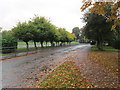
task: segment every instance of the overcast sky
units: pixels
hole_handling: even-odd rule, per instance
[[[71,32],[74,27],[83,27],[84,24],[80,18],[82,17],[82,12],[81,14],[80,8],[82,5],[82,0],[0,0],[0,27],[4,28],[1,30],[9,30],[14,26],[20,21],[21,22],[27,21],[34,17],[34,14],[41,16],[43,16],[47,18],[50,18],[51,22],[58,27],[66,28],[67,31]]]

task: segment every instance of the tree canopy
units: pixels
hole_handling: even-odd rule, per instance
[[[112,26],[112,22],[106,22],[106,18],[105,17],[95,13],[86,13],[84,17],[84,22],[85,20],[86,24],[84,28],[85,32],[85,36],[86,35],[88,39],[97,41],[97,46],[99,50],[102,50],[103,43],[106,41],[110,40],[112,37],[112,31],[110,30]]]
[[[89,12],[94,13],[96,13],[105,17],[106,17],[107,20],[106,21],[108,22],[113,20],[114,22],[114,24],[111,29],[114,30],[115,30],[117,26],[120,26],[120,8],[119,10],[120,6],[120,1],[116,0],[111,1],[113,0],[109,1],[111,0],[103,0],[105,1],[102,0],[102,2],[92,2],[92,0],[83,0],[83,4],[84,3],[81,8],[82,12],[83,11],[90,7],[91,6],[91,8],[89,10]],[[112,13],[110,14],[108,14],[106,10],[107,6],[108,7],[111,6],[110,12]]]
[[[80,35],[80,31],[79,27],[74,27],[72,30],[72,32],[76,37],[78,40]]]
[[[13,34],[16,38],[25,42],[26,42],[27,48],[28,50],[28,41],[32,40],[33,35],[31,34],[31,30],[32,30],[31,26],[30,26],[25,22],[21,23],[20,21],[15,28],[14,26],[13,30],[12,28]]]
[[[48,33],[47,33],[50,29],[52,27],[50,21],[46,19],[43,17],[36,16],[31,20],[29,21],[29,25],[33,27],[32,32],[31,32],[33,36],[33,39],[32,39],[34,42],[36,48],[36,42],[40,42],[42,47],[43,47],[43,42],[48,40],[48,36],[47,38],[48,34],[47,36]]]
[[[46,42],[47,45],[47,42],[50,42],[52,46],[54,46],[53,43],[54,42],[58,43],[59,45],[59,42],[63,42],[62,43],[66,42],[70,42],[74,40],[75,38],[75,36],[68,32],[67,32],[65,28],[58,28],[50,22],[51,21],[43,17],[35,16],[35,17],[27,22],[22,22],[22,23],[20,22],[12,29],[13,33],[16,38],[25,42],[26,42],[27,48],[28,50],[29,45],[28,47],[28,42],[32,40],[33,42],[34,40],[34,44],[37,49],[36,42],[40,42],[41,43],[41,47],[43,47],[43,42]]]

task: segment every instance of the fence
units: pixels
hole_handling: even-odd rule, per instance
[[[0,49],[0,53],[1,57],[0,55],[0,60],[8,59],[13,57],[26,55],[35,53],[39,52],[44,51],[52,50],[54,47],[49,46],[47,46],[52,48],[49,48],[45,49],[47,48],[40,48],[40,47],[39,45],[38,49],[35,49],[33,46],[32,49],[28,50],[24,48],[23,47],[24,51],[20,51],[18,47],[1,47]],[[72,46],[70,45],[62,45],[63,47],[68,46]],[[58,46],[57,47],[62,47],[60,45]],[[75,45],[77,44],[72,44]],[[4,53],[3,51],[4,49]],[[11,52],[11,53],[10,54],[10,52]],[[55,47],[55,48],[56,48],[56,47]]]
[[[15,47],[2,47],[1,49],[0,47],[1,57],[0,55],[0,60],[8,59],[14,57],[26,55],[35,53],[43,51],[47,51],[52,49],[55,47],[47,48],[48,49],[44,48],[40,48],[40,47],[37,49],[36,50],[33,46],[32,49],[26,50],[28,49],[24,48],[24,51],[22,51],[16,48],[15,51],[13,48]],[[3,48],[4,49],[6,53],[1,53],[3,52]],[[7,51],[11,51],[13,53],[8,53]],[[49,45],[49,47],[50,47],[50,46]]]
[[[37,49],[35,49],[32,51],[26,50],[28,49],[24,50],[24,52],[21,51],[21,53],[19,49],[16,48],[18,47],[1,47],[0,50],[0,56],[1,54],[0,58],[1,60],[10,58],[18,56],[26,55],[39,52],[41,51]]]

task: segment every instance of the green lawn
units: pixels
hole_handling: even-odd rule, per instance
[[[26,43],[24,42],[18,42],[18,45],[26,45]],[[34,42],[29,42],[28,41],[29,45],[34,45]],[[38,42],[35,44],[40,45],[40,43]]]
[[[18,42],[18,45],[26,45],[26,43],[24,42]],[[72,44],[79,44],[79,42],[77,42],[73,41],[73,42],[70,43]],[[34,45],[34,42],[29,42],[28,41],[29,45]],[[40,42],[37,42],[37,45],[40,45]],[[47,43],[44,42],[43,44],[45,45]],[[50,45],[50,42],[48,42],[48,45]]]
[[[112,48],[111,46],[104,46],[103,49],[105,51],[120,51],[119,49]],[[90,48],[95,51],[99,51],[97,47],[95,45]]]
[[[81,44],[78,42],[73,41],[73,42],[70,43],[72,44]]]

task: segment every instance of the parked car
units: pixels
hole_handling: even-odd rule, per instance
[[[90,45],[95,45],[96,43],[96,41],[90,41]]]

